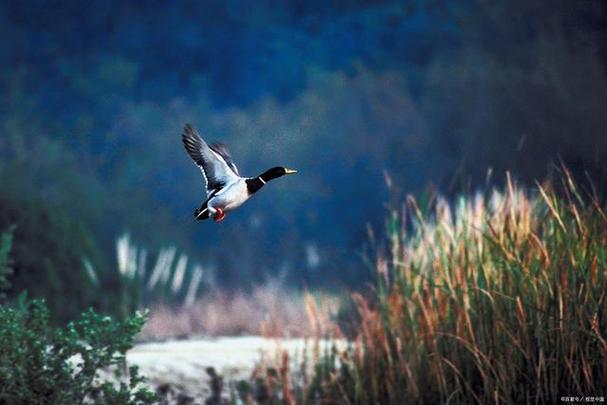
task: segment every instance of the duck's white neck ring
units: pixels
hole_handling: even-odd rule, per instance
[[[259,179],[262,183],[264,186],[266,183],[266,182],[261,176],[257,178],[259,178]]]

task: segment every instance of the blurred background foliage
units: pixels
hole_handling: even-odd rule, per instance
[[[383,174],[388,173],[397,193],[417,192],[431,182],[447,193],[485,184],[488,168],[499,174],[510,169],[523,183],[547,176],[559,158],[580,178],[588,171],[601,188],[605,183],[607,79],[607,7],[603,1],[417,1],[190,1],[145,3],[114,0],[90,3],[74,2],[4,1],[0,7],[0,62],[0,231],[15,224],[13,294],[27,288],[32,295],[49,297],[48,304],[68,319],[88,305],[111,309],[118,276],[114,263],[114,240],[126,230],[140,244],[155,250],[172,243],[206,268],[216,268],[215,281],[227,289],[243,288],[281,273],[289,283],[311,287],[359,286],[374,276],[358,255],[367,238],[366,223],[376,225],[384,218],[388,196]],[[298,168],[299,176],[276,182],[220,225],[193,222],[192,214],[203,196],[200,174],[183,151],[179,133],[186,122],[194,124],[207,139],[227,142],[243,174],[253,176],[274,164]],[[90,262],[102,282],[95,284],[83,269],[85,259]]]

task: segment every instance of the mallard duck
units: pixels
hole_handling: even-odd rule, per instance
[[[239,207],[268,182],[282,176],[296,173],[298,171],[282,167],[274,167],[255,177],[241,177],[235,164],[225,145],[218,143],[207,144],[190,124],[186,124],[183,132],[182,139],[187,153],[201,170],[205,181],[207,196],[201,207],[195,210],[194,215],[195,220],[203,220],[213,217],[216,223],[224,220],[227,213]]]

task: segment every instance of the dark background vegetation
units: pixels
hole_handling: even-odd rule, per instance
[[[328,288],[359,286],[372,276],[358,254],[366,241],[366,224],[381,225],[389,195],[383,175],[388,172],[397,193],[416,193],[432,182],[445,194],[484,186],[489,167],[499,182],[507,169],[526,184],[545,177],[559,158],[579,177],[586,171],[604,188],[607,114],[607,5],[602,1],[530,1],[524,0],[472,1],[225,1],[135,2],[110,0],[101,2],[61,1],[3,1],[0,11],[0,231],[15,225],[13,294],[27,288],[33,296],[47,296],[50,305],[68,317],[90,304],[110,309],[116,280],[114,241],[127,230],[138,243],[151,249],[172,243],[206,268],[216,268],[215,280],[227,289],[244,288],[269,276],[283,275],[291,285]],[[200,174],[183,151],[179,133],[186,122],[193,123],[207,139],[227,142],[242,173],[253,176],[269,167],[283,165],[300,169],[297,176],[278,180],[220,225],[194,222],[191,215],[203,197]],[[83,269],[84,258],[98,270],[101,284],[93,284]]]

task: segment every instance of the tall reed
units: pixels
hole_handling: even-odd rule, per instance
[[[538,186],[531,196],[508,179],[505,192],[458,200],[452,208],[443,198],[435,201],[431,215],[425,215],[411,197],[399,212],[393,210],[387,224],[389,248],[377,254],[377,305],[371,305],[359,295],[355,296],[361,321],[357,355],[343,361],[350,376],[343,394],[352,402],[401,403],[405,402],[546,403],[558,401],[561,396],[604,395],[607,384],[607,324],[605,296],[607,292],[607,218],[596,198],[584,197],[565,170],[562,192],[558,194],[548,185]]]
[[[385,248],[376,248],[377,283],[371,298],[356,294],[352,295],[361,321],[350,350],[340,353],[332,353],[320,360],[308,390],[297,399],[301,402],[369,404],[374,403],[475,403],[538,404],[558,402],[562,396],[607,396],[607,216],[596,198],[581,193],[565,170],[558,194],[549,184],[539,185],[530,192],[518,187],[509,178],[503,192],[494,191],[456,200],[454,205],[437,197],[428,209],[422,209],[412,197],[399,209],[392,210],[388,218]]]

